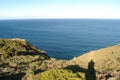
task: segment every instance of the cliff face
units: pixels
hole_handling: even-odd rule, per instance
[[[0,39],[0,57],[4,58],[9,57],[11,57],[21,55],[34,55],[32,56],[37,55],[38,55],[42,58],[40,59],[49,59],[49,57],[45,52],[45,51],[40,50],[26,41],[26,40],[18,38],[14,38],[12,39]]]

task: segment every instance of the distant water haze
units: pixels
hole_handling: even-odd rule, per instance
[[[46,51],[50,57],[54,57],[58,59],[71,59],[71,58],[79,56],[84,53],[89,52],[89,51],[98,49],[113,45],[118,44],[120,43],[120,19],[36,19],[32,19],[30,20],[0,20],[0,38],[21,38],[25,39],[31,43],[32,44],[38,47],[38,48]]]

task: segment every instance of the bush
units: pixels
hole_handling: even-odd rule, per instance
[[[39,74],[35,76],[35,80],[85,80],[84,77],[85,79],[84,74],[85,73],[73,73],[72,71],[63,69],[50,69],[52,70],[48,70]]]
[[[13,56],[14,56],[14,49],[7,46],[2,46],[4,47],[0,48],[0,52],[2,53],[4,57]]]

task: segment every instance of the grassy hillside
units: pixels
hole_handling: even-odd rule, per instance
[[[23,39],[16,38],[14,39],[0,39],[0,80],[119,80],[120,78],[120,45],[117,45],[105,48],[99,50],[91,51],[82,55],[82,56],[77,57],[70,60],[57,60],[54,58],[49,58],[49,57],[44,51],[40,50]]]
[[[105,48],[97,50],[91,51],[80,56],[76,58],[74,58],[71,60],[67,62],[71,65],[75,65],[76,64],[86,69],[90,72],[89,69],[90,69],[94,68],[92,69],[96,72],[95,75],[97,79],[98,80],[120,80],[120,44],[114,46],[112,46]]]
[[[50,57],[44,52],[45,51],[40,50],[26,41],[24,39],[14,38],[12,39],[0,39],[0,57],[4,58],[9,57],[11,57],[17,55],[38,55],[42,58],[40,59],[46,59]]]
[[[75,63],[80,65],[81,66],[85,68],[87,68],[88,64],[91,60],[93,60],[95,64],[95,66],[94,66],[96,70],[100,71],[105,70],[114,69],[119,70],[120,68],[120,44],[118,45],[117,45],[101,49],[93,51],[87,52],[89,53],[83,54],[83,55],[73,59],[71,61],[75,62]]]

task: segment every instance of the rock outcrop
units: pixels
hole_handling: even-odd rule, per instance
[[[42,58],[40,59],[49,59],[49,57],[46,53],[45,51],[41,50],[40,50],[26,41],[26,40],[18,38],[14,38],[12,39],[0,39],[0,57],[3,58],[16,56],[21,55],[30,55],[35,56],[33,55],[38,55]]]

